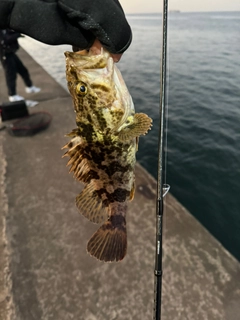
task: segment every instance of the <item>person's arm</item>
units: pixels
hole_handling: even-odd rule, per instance
[[[8,30],[4,31],[6,32],[2,32],[2,37],[1,37],[4,42],[5,45],[12,45],[10,44],[15,43],[18,38],[22,36],[21,35],[20,33]]]
[[[126,19],[121,6],[117,0],[51,0],[47,1],[37,0],[0,0],[0,29],[10,28],[25,34],[42,42],[53,45],[64,44],[68,44],[83,49],[90,48],[96,38],[100,41],[103,46],[111,53],[123,53],[130,45],[132,38],[131,29]]]

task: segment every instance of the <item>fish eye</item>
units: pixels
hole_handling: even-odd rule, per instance
[[[76,86],[76,90],[77,94],[82,95],[82,96],[86,95],[87,91],[87,88],[84,84],[80,83]]]

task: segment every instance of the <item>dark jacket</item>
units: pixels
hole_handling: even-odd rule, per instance
[[[12,30],[8,29],[2,29],[4,30],[0,30],[0,56],[1,58],[4,57],[6,53],[15,53],[19,48],[18,40],[17,40],[21,35],[21,34]]]

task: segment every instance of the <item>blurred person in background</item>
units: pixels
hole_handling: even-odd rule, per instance
[[[19,49],[18,38],[22,36],[21,34],[12,30],[8,29],[0,30],[0,59],[4,70],[7,87],[8,89],[9,101],[13,102],[16,101],[24,100],[24,98],[17,94],[16,87],[17,73],[21,76],[26,86],[25,90],[27,94],[28,93],[38,93],[41,89],[34,86],[30,77],[28,70],[16,54],[17,50]]]

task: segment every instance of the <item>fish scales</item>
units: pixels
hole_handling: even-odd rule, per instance
[[[81,214],[94,223],[102,223],[101,227],[95,232],[88,242],[87,251],[96,258],[106,262],[122,260],[126,254],[127,248],[126,214],[127,210],[127,203],[133,199],[135,179],[134,168],[136,160],[135,156],[138,144],[138,137],[147,133],[151,126],[152,120],[144,113],[135,113],[132,99],[121,75],[108,52],[102,50],[101,54],[95,55],[90,52],[66,52],[66,76],[76,115],[77,128],[67,135],[72,140],[64,146],[67,150],[64,156],[70,157],[68,164],[76,179],[84,183],[85,187],[76,198],[76,205]]]

